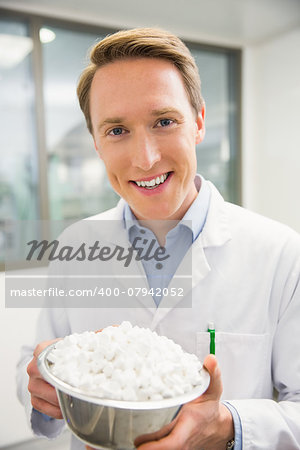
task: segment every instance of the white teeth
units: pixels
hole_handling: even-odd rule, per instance
[[[157,186],[162,183],[167,179],[168,175],[168,173],[166,173],[162,175],[159,177],[158,175],[157,177],[152,179],[153,180],[145,181],[136,181],[135,183],[139,186],[150,188]]]

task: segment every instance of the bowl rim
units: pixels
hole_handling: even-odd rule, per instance
[[[210,376],[205,367],[202,367],[201,374],[203,380],[202,384],[197,386],[187,393],[175,397],[159,400],[137,401],[114,400],[112,399],[102,398],[94,394],[72,386],[55,376],[49,369],[49,361],[47,357],[54,347],[56,343],[56,341],[45,348],[38,356],[38,369],[45,380],[59,391],[84,401],[93,403],[100,406],[108,406],[122,409],[143,410],[147,410],[167,408],[182,405],[191,401],[202,395],[207,389],[210,383]]]

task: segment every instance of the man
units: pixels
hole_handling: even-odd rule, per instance
[[[121,220],[131,243],[140,231],[156,238],[159,244],[171,250],[177,246],[179,251],[173,252],[168,272],[174,274],[182,259],[192,254],[193,262],[192,308],[164,308],[164,298],[153,296],[153,310],[123,311],[122,317],[153,328],[180,343],[186,351],[195,352],[202,360],[209,351],[208,323],[213,320],[216,330],[216,352],[219,366],[212,355],[204,360],[211,377],[209,389],[202,397],[184,406],[172,423],[150,436],[137,438],[136,445],[141,449],[191,449],[220,450],[228,448],[242,449],[300,449],[300,334],[298,325],[300,310],[300,240],[298,235],[284,226],[225,202],[212,184],[196,174],[195,146],[203,141],[205,111],[197,68],[188,50],[178,38],[164,31],[152,29],[137,29],[117,33],[98,43],[92,51],[90,65],[83,73],[78,86],[79,101],[94,141],[96,150],[103,161],[112,187],[122,198],[117,208],[93,218]],[[19,369],[19,393],[26,405],[33,429],[38,434],[54,437],[62,428],[58,420],[61,414],[54,389],[41,378],[36,365],[36,356],[50,342],[43,342],[35,348],[32,361],[32,350],[25,350]],[[43,310],[37,339],[43,341],[86,329],[97,329],[120,320],[120,312],[116,310],[81,311],[67,310]],[[144,268],[150,287],[157,281],[150,266],[145,263]],[[28,361],[29,389],[33,411],[30,405],[23,373]],[[182,226],[183,219],[192,221],[192,227]],[[273,388],[278,392],[278,402],[273,400]],[[84,448],[78,441],[72,448]],[[165,268],[158,266],[157,273]]]

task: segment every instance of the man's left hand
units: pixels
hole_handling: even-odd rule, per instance
[[[157,432],[137,437],[135,441],[136,447],[140,450],[198,450],[202,449],[209,450],[224,450],[228,441],[234,437],[234,429],[232,416],[227,407],[220,402],[222,391],[221,373],[216,358],[212,355],[208,355],[204,361],[204,365],[208,371],[211,378],[209,387],[203,395],[193,401],[188,403],[182,407],[177,417],[170,423]]]

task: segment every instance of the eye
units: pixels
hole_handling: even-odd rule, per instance
[[[159,126],[157,127],[166,127],[172,124],[173,122],[174,124],[174,121],[170,119],[166,118],[164,119],[159,120],[157,125]]]
[[[118,136],[123,134],[124,130],[124,129],[120,127],[116,127],[114,128],[108,132],[108,135]]]

